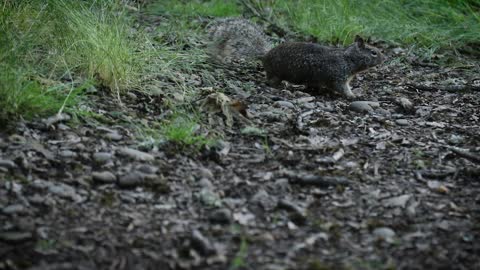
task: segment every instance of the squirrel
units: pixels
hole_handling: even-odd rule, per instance
[[[353,44],[345,48],[330,47],[313,43],[301,42],[285,42],[273,48],[273,43],[259,27],[248,20],[237,18],[215,20],[208,29],[212,43],[212,51],[216,59],[228,64],[235,60],[246,61],[253,59],[260,59],[266,72],[268,84],[274,87],[279,85],[282,80],[298,84],[302,84],[319,90],[325,87],[333,90],[350,99],[355,97],[351,90],[349,83],[356,74],[383,63],[385,58],[378,48],[367,45],[363,39],[357,35]]]

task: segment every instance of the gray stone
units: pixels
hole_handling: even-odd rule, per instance
[[[399,119],[395,120],[395,123],[400,126],[407,126],[409,125],[409,121],[405,119]]]
[[[125,147],[118,150],[118,152],[120,155],[129,157],[136,160],[145,161],[150,161],[154,160],[154,156],[150,154],[134,149]]]
[[[123,139],[123,136],[120,134],[116,132],[110,132],[112,133],[108,133],[104,135],[104,137],[112,141],[119,141]]]
[[[12,231],[10,232],[4,232],[0,233],[0,240],[6,242],[15,244],[16,243],[21,243],[32,239],[33,238],[33,234],[30,232],[16,232]]]
[[[292,109],[295,108],[295,105],[292,103],[288,101],[280,101],[282,100],[274,102],[274,104],[276,107],[280,107]]]
[[[73,158],[77,156],[78,155],[74,152],[69,150],[64,150],[59,152],[59,156],[63,158]]]
[[[199,173],[202,178],[213,179],[214,179],[214,176],[212,172],[207,168],[203,167],[199,169]]]
[[[386,240],[384,241],[390,242],[392,241],[396,234],[395,233],[391,228],[385,227],[379,227],[381,228],[377,228],[373,231],[373,235],[378,238],[381,239]]]
[[[94,153],[93,156],[94,161],[98,163],[106,163],[112,159],[113,155],[111,153],[105,152],[96,152],[98,153]]]
[[[232,220],[232,213],[229,209],[225,208],[221,208],[223,209],[218,209],[212,212],[209,216],[209,220],[213,223],[227,225],[225,224],[230,224]]]
[[[100,183],[112,183],[116,181],[116,176],[112,173],[108,171],[104,171],[100,172],[93,172],[92,175],[93,180]]]
[[[14,205],[10,205],[3,208],[2,211],[4,214],[11,215],[24,213],[26,212],[26,208],[23,205],[19,204],[12,204]]]
[[[0,160],[0,167],[11,169],[16,167],[16,165],[13,161],[9,160]]]
[[[384,205],[388,207],[398,207],[405,208],[406,205],[408,201],[412,196],[413,195],[404,194],[406,195],[403,195],[387,199],[384,201]]]
[[[141,165],[138,167],[137,168],[138,171],[145,174],[154,174],[158,171],[158,167],[145,164],[143,165]]]
[[[364,101],[355,101],[350,104],[349,109],[356,112],[366,113],[373,112],[374,108],[378,108],[379,107],[379,103],[378,102]]]
[[[251,199],[251,202],[254,203],[258,204],[264,208],[266,210],[270,210],[276,207],[277,206],[277,202],[276,198],[273,197],[267,193],[264,189],[260,189]]]
[[[141,173],[137,172],[134,172],[127,174],[120,177],[118,181],[118,185],[122,188],[133,188],[142,184],[143,182],[143,176]]]

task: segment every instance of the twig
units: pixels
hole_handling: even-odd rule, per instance
[[[476,155],[468,151],[461,150],[457,148],[451,147],[449,147],[450,150],[456,154],[473,162],[480,164],[480,156],[478,155]]]
[[[474,91],[480,91],[480,86],[478,86],[470,84],[460,85],[438,86],[429,86],[420,84],[411,83],[407,84],[406,84],[409,88],[418,90],[427,91],[443,91],[457,93],[455,92]]]

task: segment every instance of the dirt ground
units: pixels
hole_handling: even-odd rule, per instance
[[[211,124],[223,134],[220,141],[198,151],[166,142],[152,145],[138,143],[134,123],[152,123],[168,114],[166,107],[162,107],[162,96],[147,96],[134,92],[123,99],[124,106],[120,107],[115,99],[96,92],[88,96],[101,120],[76,123],[57,118],[21,123],[0,135],[0,269],[331,269],[480,269],[480,166],[480,119],[479,64],[443,67],[411,57],[403,49],[384,47],[389,59],[385,64],[357,76],[352,82],[354,92],[362,102],[353,102],[332,94],[310,95],[302,87],[288,84],[281,89],[268,88],[261,68],[225,67],[212,66],[206,72],[223,78],[213,83],[199,76],[199,88],[223,89],[225,95],[247,106],[246,117],[235,116],[231,127],[227,126],[225,116],[220,113],[210,115]]]

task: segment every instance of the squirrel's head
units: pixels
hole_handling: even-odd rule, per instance
[[[356,35],[354,43],[348,47],[345,51],[345,55],[352,63],[356,71],[361,71],[380,64],[384,61],[385,57],[380,50],[372,46],[365,44],[364,40],[360,36]]]

